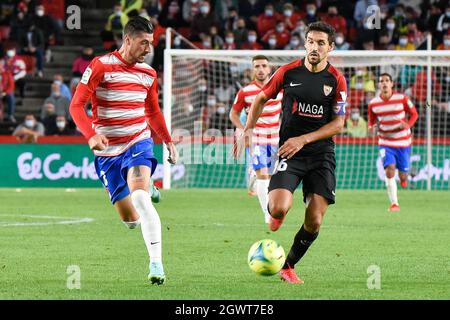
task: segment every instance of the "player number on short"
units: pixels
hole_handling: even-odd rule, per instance
[[[286,171],[288,164],[286,163],[287,159],[282,159],[278,164],[276,168],[277,168],[277,171]]]

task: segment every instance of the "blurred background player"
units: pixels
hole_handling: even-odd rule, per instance
[[[315,22],[307,26],[305,47],[306,57],[280,67],[258,94],[252,104],[243,136],[236,147],[236,153],[242,152],[242,146],[246,136],[252,137],[251,133],[263,111],[265,102],[275,97],[283,90],[283,98],[282,103],[283,113],[280,130],[279,162],[270,180],[269,191],[269,212],[271,216],[269,227],[271,231],[277,231],[281,226],[286,215],[292,206],[293,194],[299,184],[303,181],[303,198],[306,206],[304,223],[296,234],[285,263],[280,272],[281,279],[291,283],[304,283],[295,272],[294,267],[300,260],[317,237],[328,206],[335,203],[336,178],[335,173],[336,162],[335,157],[335,147],[332,137],[342,131],[344,127],[347,91],[346,80],[342,74],[328,62],[328,54],[334,47],[335,30],[331,26],[323,22]]]
[[[132,230],[140,224],[144,240],[150,257],[149,274],[148,278],[152,283],[163,284],[166,279],[162,265],[161,224],[159,216],[151,201],[149,194],[150,178],[156,167],[157,162],[153,154],[153,142],[149,128],[149,125],[165,143],[169,151],[169,163],[175,163],[178,155],[167,128],[158,103],[158,84],[156,71],[144,62],[145,56],[149,53],[153,38],[153,27],[149,21],[142,17],[135,17],[126,24],[123,31],[123,43],[120,49],[108,54],[94,59],[84,73],[76,90],[70,109],[74,121],[87,140],[95,155],[95,165],[98,176],[109,194],[111,200],[125,225]],[[84,107],[90,97],[92,101],[93,118],[87,117]]]
[[[379,84],[380,95],[372,99],[368,106],[368,121],[369,131],[373,134],[376,127],[378,130],[378,142],[380,155],[386,172],[386,176],[385,180],[388,194],[391,204],[388,210],[392,212],[400,210],[397,195],[397,185],[395,179],[395,173],[397,168],[399,171],[400,185],[406,189],[408,182],[408,174],[410,163],[410,156],[412,140],[412,134],[410,129],[418,119],[418,115],[414,105],[406,95],[399,93],[393,93],[393,83],[391,75],[387,73],[384,73],[379,76]]]
[[[246,155],[247,173],[246,177],[247,191],[250,196],[257,196],[256,187],[257,176],[252,164],[250,150],[249,148],[246,148]],[[246,110],[243,109],[240,114],[240,121],[243,127],[245,124],[247,120],[247,115]]]
[[[247,145],[250,149],[252,165],[257,177],[256,184],[256,190],[261,208],[264,214],[266,223],[270,223],[270,217],[267,206],[268,202],[268,190],[270,178],[276,159],[277,146],[279,139],[279,132],[282,94],[281,91],[274,99],[268,100],[264,105],[264,109],[255,126],[253,141],[252,145]],[[254,80],[238,92],[232,108],[230,112],[230,119],[237,129],[242,132],[244,128],[240,120],[240,114],[243,109],[248,113],[251,105],[257,95],[268,81],[271,73],[271,67],[267,57],[262,55],[256,55],[252,60]]]

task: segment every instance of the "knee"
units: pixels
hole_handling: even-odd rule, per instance
[[[282,218],[286,215],[290,208],[291,207],[285,204],[275,203],[269,203],[269,212],[272,217],[276,219],[278,219]]]
[[[321,226],[322,220],[322,215],[319,211],[318,213],[314,215],[310,218],[305,220],[304,224],[305,230],[311,233],[315,233],[319,232]]]

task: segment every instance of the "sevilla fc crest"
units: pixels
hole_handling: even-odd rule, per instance
[[[327,96],[330,94],[333,88],[331,86],[325,85],[323,87],[324,94]]]

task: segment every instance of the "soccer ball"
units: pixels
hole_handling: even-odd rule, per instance
[[[269,239],[266,239],[255,242],[251,247],[248,254],[248,264],[251,270],[260,275],[267,276],[274,275],[280,271],[285,262],[285,253],[283,247],[273,240]]]

